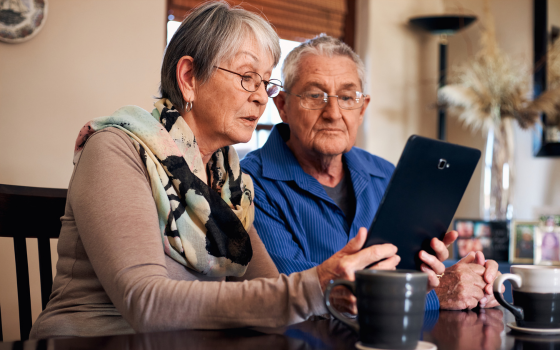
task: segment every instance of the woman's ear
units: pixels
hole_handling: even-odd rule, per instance
[[[186,102],[193,102],[195,95],[195,89],[194,66],[194,59],[190,56],[184,56],[180,58],[177,64],[176,73],[177,83],[182,93],[183,99]]]

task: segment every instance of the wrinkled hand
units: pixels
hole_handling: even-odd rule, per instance
[[[360,270],[378,261],[371,269],[394,270],[400,261],[400,257],[396,255],[397,249],[393,244],[387,244],[375,245],[361,250],[367,238],[367,229],[362,227],[354,238],[348,242],[346,246],[321,264],[317,266],[317,272],[322,290],[324,291],[331,280],[340,279],[344,279],[354,281],[355,277],[354,275],[355,271]],[[357,314],[356,300],[355,296],[348,290],[344,287],[333,288],[331,295],[331,304],[340,311]]]
[[[485,294],[483,298],[479,302],[479,306],[482,308],[490,308],[498,306],[499,304],[495,298],[493,292],[493,283],[495,279],[501,274],[498,270],[498,265],[496,261],[492,260],[485,260],[483,253],[479,251],[476,254],[475,263],[485,267],[485,271],[483,277],[484,280],[487,284],[483,290]],[[502,284],[501,292],[503,293],[505,291],[505,287]]]
[[[435,288],[436,293],[440,302],[440,307],[443,309],[455,310],[470,309],[475,308],[478,304],[485,296],[484,288],[488,285],[483,278],[486,268],[475,262],[476,256],[476,252],[471,252],[466,256],[454,265],[446,269],[444,275],[440,280],[439,286]]]
[[[449,256],[448,247],[450,245],[457,239],[458,235],[457,231],[449,231],[444,237],[442,242],[438,238],[433,238],[430,243],[430,246],[434,251],[436,255],[432,255],[423,250],[419,253],[419,257],[423,262],[420,267],[422,271],[428,274],[428,291],[429,291],[439,286],[441,280],[435,275],[440,275],[446,271],[445,267],[443,263]]]
[[[498,264],[493,260],[486,261],[482,252],[471,252],[456,264],[446,269],[444,276],[439,280],[440,284],[435,289],[437,295],[442,309],[456,310],[471,309],[479,306],[483,308],[491,308],[499,305],[493,294],[493,281],[500,273],[498,270]],[[502,285],[502,293],[506,290]]]

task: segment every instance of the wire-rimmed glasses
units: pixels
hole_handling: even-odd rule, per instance
[[[329,95],[325,92],[321,91],[307,91],[300,94],[293,94],[285,90],[286,93],[300,98],[300,103],[303,108],[314,110],[322,109],[327,105],[329,97],[336,97],[340,108],[349,110],[361,108],[364,104],[365,98],[368,96],[359,91],[351,90],[342,90],[336,95]]]
[[[272,98],[277,96],[283,86],[281,81],[276,79],[267,80],[263,80],[259,73],[253,72],[246,72],[243,74],[241,74],[216,66],[214,67],[230,73],[235,74],[241,77],[241,85],[245,90],[249,92],[253,92],[257,91],[260,86],[262,81],[265,85],[265,89],[267,93],[268,97]]]

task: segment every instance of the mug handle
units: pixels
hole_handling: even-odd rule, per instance
[[[326,306],[329,311],[335,318],[339,320],[353,329],[357,332],[359,332],[359,325],[357,321],[344,316],[331,305],[330,300],[330,295],[333,288],[339,285],[346,287],[348,289],[355,295],[355,282],[344,280],[338,280],[334,281],[330,281],[330,283],[327,287],[325,293],[324,298]]]
[[[514,315],[516,319],[520,320],[524,320],[524,311],[521,307],[515,306],[505,301],[501,292],[501,287],[506,280],[510,280],[510,283],[517,288],[520,288],[522,285],[522,279],[520,275],[516,274],[507,273],[501,275],[497,278],[495,280],[493,284],[493,293],[496,299],[502,306],[508,310]]]

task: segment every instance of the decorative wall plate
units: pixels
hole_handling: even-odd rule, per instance
[[[48,0],[0,0],[0,41],[11,43],[18,43],[26,41],[35,36],[42,28],[46,20],[48,5]]]

